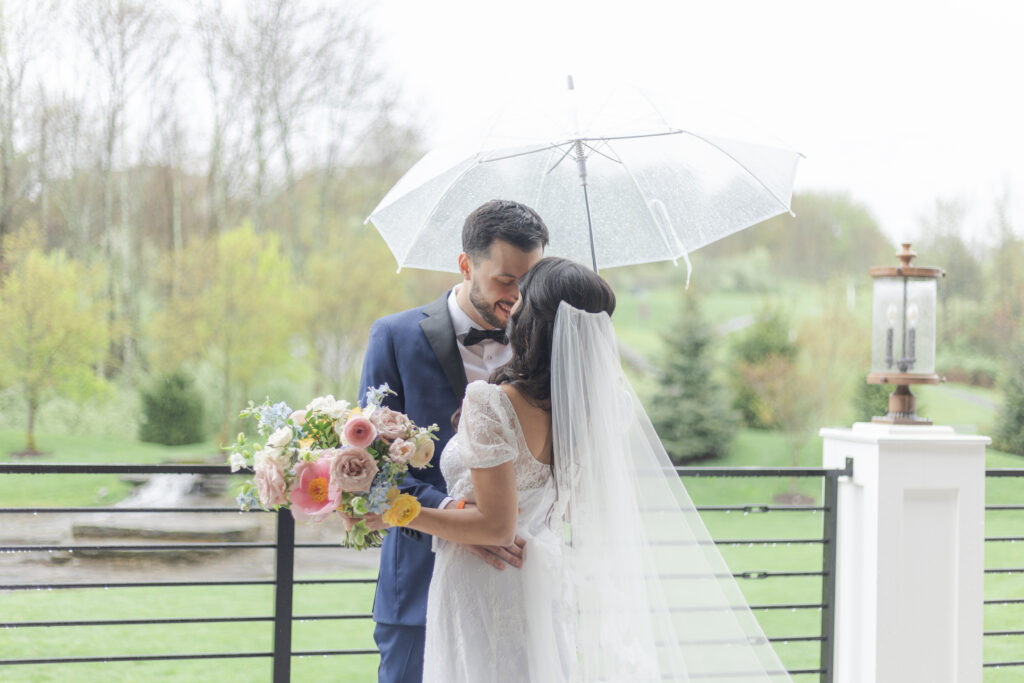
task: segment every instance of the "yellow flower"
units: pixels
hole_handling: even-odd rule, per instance
[[[400,490],[396,487],[391,487],[387,494],[387,501],[392,504],[396,498],[400,495]]]
[[[384,522],[392,526],[406,526],[417,517],[421,509],[421,505],[417,499],[410,494],[400,494],[393,499],[389,508],[383,513],[382,518]]]
[[[314,438],[310,437],[298,440],[298,444],[301,449],[307,449],[311,448],[314,443]]]

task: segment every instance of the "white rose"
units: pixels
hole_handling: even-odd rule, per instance
[[[310,413],[315,412],[322,413],[326,412],[326,407],[335,402],[333,395],[329,395],[315,398],[307,405],[306,410]]]
[[[240,453],[232,453],[229,460],[230,467],[232,472],[236,472],[242,468],[246,467],[247,463],[245,457]]]
[[[286,447],[292,440],[294,436],[293,430],[287,425],[280,428],[271,434],[267,442],[267,446],[280,449]]]
[[[254,454],[254,468],[261,468],[271,464],[279,468],[283,469],[288,460],[286,456],[283,448],[276,448],[269,445]]]
[[[343,418],[348,411],[350,405],[348,401],[342,400],[334,400],[326,409],[324,412],[331,420],[339,420]]]

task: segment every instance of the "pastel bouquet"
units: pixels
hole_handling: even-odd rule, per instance
[[[337,510],[358,520],[343,538],[342,545],[358,549],[378,546],[387,531],[370,531],[360,517],[370,513],[381,514],[390,526],[405,526],[419,514],[421,506],[416,498],[397,489],[411,466],[418,469],[429,467],[434,454],[437,426],[418,428],[407,416],[383,405],[384,396],[395,393],[386,385],[367,390],[365,409],[329,395],[316,398],[301,410],[292,410],[286,403],[267,400],[259,406],[251,402],[240,414],[241,418],[254,418],[264,443],[250,442],[242,432],[228,449],[231,471],[252,468],[255,477],[243,484],[237,499],[242,511],[258,506],[267,509],[290,508],[296,520],[321,522]]]

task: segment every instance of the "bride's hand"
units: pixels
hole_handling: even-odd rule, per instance
[[[391,526],[384,522],[380,514],[368,513],[361,518],[362,520],[370,531],[377,531],[389,528]]]

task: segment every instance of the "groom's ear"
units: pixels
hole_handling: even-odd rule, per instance
[[[469,280],[471,277],[471,267],[472,263],[471,258],[466,252],[461,252],[458,258],[458,264],[460,273],[462,274],[465,280]]]

